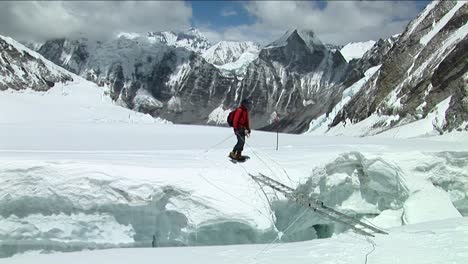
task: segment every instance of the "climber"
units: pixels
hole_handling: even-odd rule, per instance
[[[232,151],[229,155],[230,158],[237,161],[245,161],[246,157],[241,155],[244,147],[245,141],[245,137],[250,135],[251,132],[248,111],[251,109],[252,103],[250,99],[243,99],[240,106],[235,110],[233,112],[232,117],[232,124],[235,134],[237,138],[237,142]]]

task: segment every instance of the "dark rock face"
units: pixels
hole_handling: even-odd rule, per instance
[[[311,121],[324,116],[329,117],[331,110],[335,111],[328,122],[329,127],[360,122],[372,116],[379,120],[363,135],[379,133],[387,129],[426,117],[440,103],[450,97],[450,106],[446,112],[445,123],[437,125],[441,131],[457,129],[467,120],[466,55],[466,34],[467,6],[456,2],[443,1],[431,3],[429,8],[410,24],[403,34],[384,40],[380,40],[360,59],[347,63],[335,47],[321,43],[312,31],[296,30],[287,32],[280,38],[261,50],[257,59],[251,62],[242,77],[227,76],[201,57],[199,50],[208,48],[205,40],[196,30],[177,36],[173,33],[152,33],[143,37],[120,38],[105,42],[58,40],[45,42],[40,49],[41,54],[63,67],[86,78],[109,88],[112,99],[129,108],[165,118],[176,123],[206,124],[210,113],[220,106],[225,109],[236,107],[242,98],[250,97],[254,103],[251,111],[252,127],[261,129],[295,133],[301,133],[308,130]],[[342,102],[344,91],[359,81],[363,83],[341,109],[333,110],[336,105]],[[369,78],[363,78],[366,71],[381,64],[377,72]],[[280,116],[280,122],[272,124],[272,116]],[[434,33],[434,25],[447,21]],[[441,19],[452,11],[453,17]]]
[[[467,113],[463,102],[466,102],[466,81],[463,77],[467,71],[467,50],[466,23],[468,15],[468,8],[466,4],[461,6],[456,2],[441,1],[423,17],[414,20],[406,29],[393,46],[381,59],[381,67],[378,75],[367,82],[364,87],[342,110],[333,121],[332,127],[349,119],[354,123],[364,120],[374,114],[376,114],[383,118],[393,119],[385,124],[375,124],[375,133],[399,125],[411,122],[425,117],[441,102],[451,96],[450,105],[445,116],[446,121],[438,130],[443,131],[457,129],[467,118]],[[447,24],[442,24],[438,32],[434,31],[433,23],[443,23],[444,15],[448,20]],[[454,16],[449,16],[451,11]]]
[[[301,36],[308,33],[295,30],[281,40],[271,44],[261,51],[258,58],[248,68],[240,87],[240,97],[253,97],[254,104],[252,112],[254,122],[265,129],[279,129],[286,132],[302,132],[307,129],[308,122],[314,117],[314,112],[322,113],[326,110],[329,100],[336,91],[335,88],[344,78],[348,65],[340,53],[331,51],[316,39],[316,43],[306,43],[307,37]],[[278,124],[271,125],[270,116],[273,112],[278,114],[282,121]]]
[[[48,41],[41,47],[40,52],[51,60],[67,69],[99,84],[109,88],[111,98],[123,105],[135,110],[162,117],[178,123],[206,124],[209,113],[225,101],[228,93],[235,90],[230,88],[237,83],[237,79],[223,77],[216,68],[204,60],[196,53],[185,48],[171,46],[152,41],[145,37],[132,39],[120,38],[103,43],[81,40],[77,41],[61,40]],[[152,34],[151,38],[163,36]],[[198,47],[201,42],[194,42]]]
[[[58,65],[62,65],[68,70],[72,72],[81,72],[89,56],[87,48],[88,40],[84,39],[72,41],[65,39],[55,39],[57,40],[48,41],[47,45],[43,45],[39,48],[38,52],[41,54],[46,54],[48,59]],[[64,65],[64,61],[69,62]]]
[[[0,36],[0,90],[14,89],[15,90],[32,89],[38,91],[46,91],[55,85],[55,83],[62,82],[71,81],[73,80],[72,76],[68,74],[62,69],[53,64],[42,59],[41,56],[36,53],[31,51],[19,43],[9,38]]]
[[[49,41],[42,45],[40,52],[49,59],[71,71],[110,88],[110,97],[129,108],[159,116],[178,123],[206,124],[210,113],[220,106],[224,108],[232,108],[237,106],[242,98],[251,97],[254,102],[252,127],[259,128],[270,124],[270,115],[275,112],[287,117],[303,110],[305,106],[329,96],[333,90],[329,88],[341,81],[348,65],[339,52],[333,52],[326,48],[311,32],[293,31],[284,40],[281,45],[264,49],[260,53],[259,58],[249,65],[245,78],[226,77],[215,67],[207,62],[197,53],[184,48],[167,45],[170,41],[167,34],[152,34],[148,37],[132,38],[120,38],[103,43],[93,43],[83,39],[78,41],[62,40]],[[284,131],[299,132],[304,130],[290,129],[285,127]],[[152,41],[152,38],[161,38],[163,43]],[[203,42],[193,41],[197,45]],[[311,119],[306,114],[304,119]]]
[[[370,68],[381,64],[387,54],[393,46],[396,41],[397,41],[399,36],[394,36],[387,39],[379,39],[369,51],[365,53],[361,59],[357,60],[355,59],[350,62],[349,72],[346,74],[346,78],[343,84],[346,87],[350,86],[360,79],[364,77],[364,73]]]
[[[224,77],[220,73],[215,67],[207,63],[200,57],[195,55],[190,58],[189,65],[191,69],[179,82],[172,86],[165,86],[162,83],[160,87],[165,87],[172,92],[160,98],[168,99],[166,107],[153,113],[169,120],[177,120],[177,122],[187,124],[206,124],[208,115],[225,100],[232,100],[233,95],[231,91],[234,91],[237,84],[237,80]]]

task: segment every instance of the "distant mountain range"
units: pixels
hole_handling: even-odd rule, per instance
[[[109,89],[109,96],[120,105],[178,123],[195,124],[222,124],[229,110],[238,105],[242,98],[250,97],[254,103],[251,113],[253,126],[258,129],[277,130],[294,133],[337,134],[365,136],[384,132],[395,127],[411,124],[422,134],[442,133],[447,131],[468,129],[467,46],[467,8],[466,2],[434,1],[398,35],[391,38],[339,46],[324,44],[312,30],[289,30],[282,36],[263,47],[252,42],[220,42],[213,45],[197,30],[192,28],[185,32],[122,33],[116,38],[104,41],[94,41],[86,39],[53,39],[40,45],[34,44],[28,45],[49,60],[67,70],[50,70],[60,68],[27,53],[7,49],[8,38],[1,38],[2,52],[0,58],[0,89],[25,89],[46,90],[55,83],[69,80],[68,70]],[[279,116],[280,122],[272,123],[273,116]]]

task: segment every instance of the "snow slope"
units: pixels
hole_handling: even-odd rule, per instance
[[[165,123],[166,121],[121,107],[115,104],[106,93],[105,88],[100,87],[73,74],[74,81],[66,83],[58,83],[46,92],[39,92],[28,89],[20,91],[8,90],[0,93],[0,103],[2,106],[2,110],[0,114],[0,125],[5,126],[16,124],[27,124],[33,126],[36,124],[42,125],[51,123],[56,124],[65,123],[69,124],[86,123],[140,123],[144,124],[161,123]]]
[[[54,83],[70,81],[72,77],[70,73],[49,61],[44,59],[40,54],[30,50],[23,45],[8,37],[0,36],[0,90],[5,90],[9,89],[20,90],[30,88],[36,90],[40,90],[44,91],[49,89]]]
[[[377,73],[381,66],[382,65],[380,65],[373,67],[366,71],[363,78],[362,78],[346,89],[344,91],[342,95],[342,99],[338,102],[330,113],[324,114],[317,118],[312,120],[309,126],[307,133],[311,133],[315,135],[322,135],[327,133],[330,125],[338,113],[343,107],[347,103],[348,103],[355,94],[359,92],[363,85],[372,77]]]
[[[468,218],[432,222],[391,229],[389,236],[381,235],[370,241],[352,234],[344,234],[333,238],[288,244],[210,247],[180,248],[134,249],[118,249],[70,253],[58,253],[45,255],[29,254],[8,259],[0,259],[0,263],[16,264],[39,263],[57,264],[61,263],[78,264],[85,263],[89,264],[108,263],[120,264],[127,263],[129,259],[137,263],[172,263],[176,264],[195,263],[213,264],[218,263],[234,264],[241,263],[264,263],[279,264],[286,263],[290,264],[311,263],[323,264],[328,263],[336,263],[359,264],[366,262],[376,264],[412,263],[419,264],[465,263],[468,258]]]
[[[353,59],[359,59],[369,50],[373,47],[376,42],[372,40],[370,40],[366,42],[353,42],[346,45],[340,50],[341,53],[347,62],[351,61]]]

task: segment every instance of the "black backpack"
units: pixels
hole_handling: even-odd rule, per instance
[[[230,112],[227,118],[227,122],[230,127],[233,127],[234,116],[237,109],[236,107],[236,109]]]

